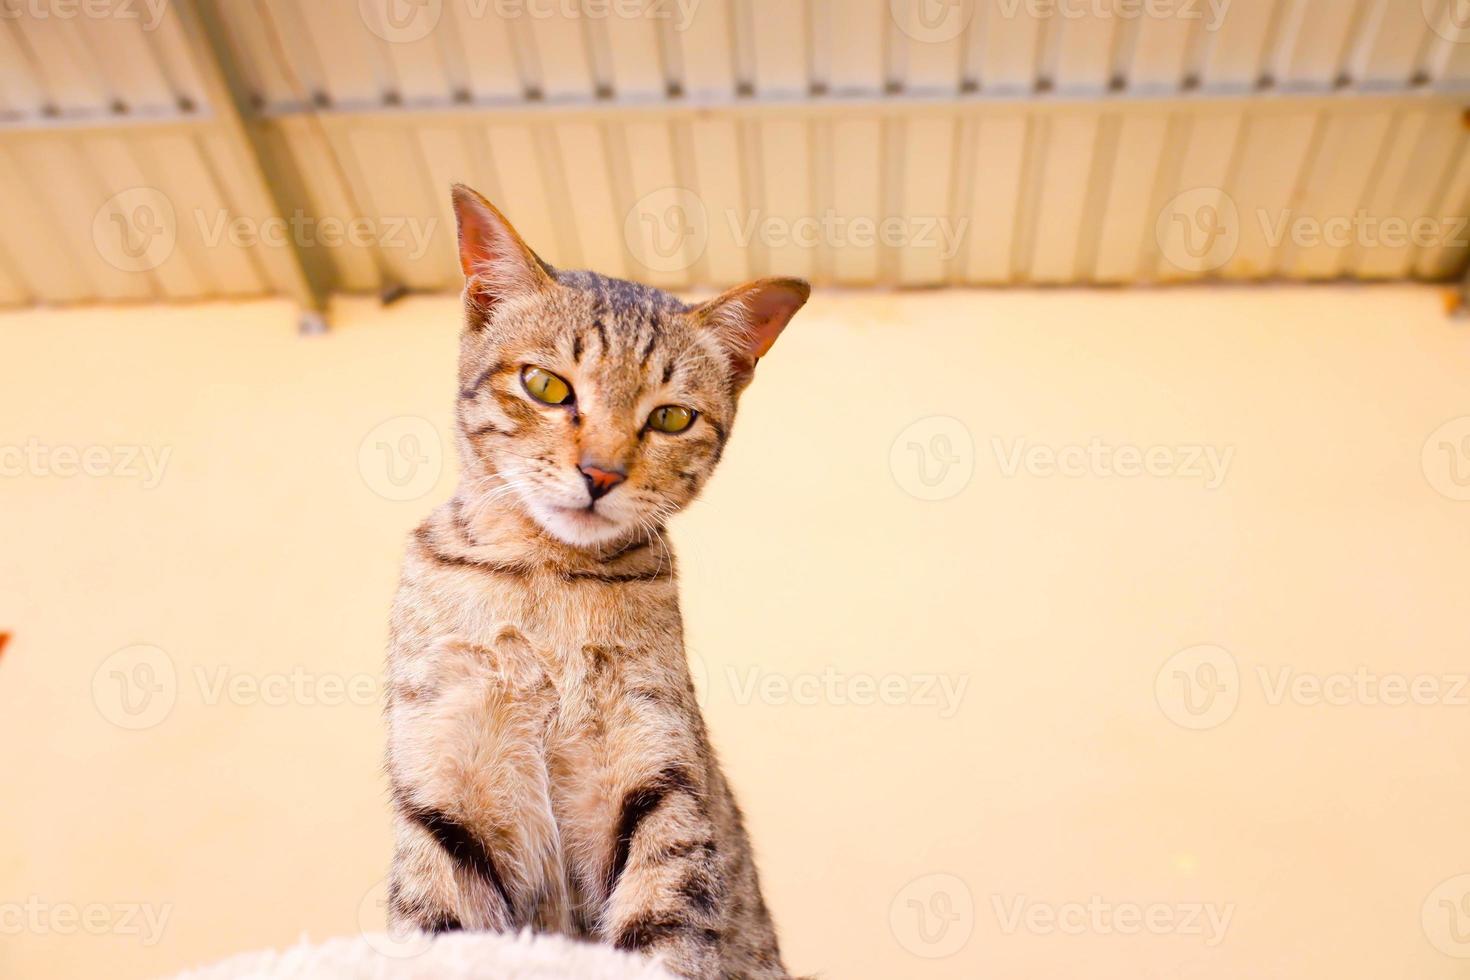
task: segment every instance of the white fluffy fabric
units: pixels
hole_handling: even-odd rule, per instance
[[[397,940],[381,934],[335,938],[319,944],[305,942],[286,950],[243,954],[217,964],[180,973],[173,980],[673,980],[671,974],[644,957],[622,953],[605,946],[576,942],[554,935],[472,933],[454,932],[435,937],[417,936]]]

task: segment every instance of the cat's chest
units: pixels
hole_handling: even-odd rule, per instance
[[[561,647],[553,683],[557,706],[545,734],[546,759],[553,809],[563,837],[575,853],[602,851],[616,822],[631,768],[648,756],[649,705],[673,697],[678,686],[685,684],[682,645],[677,636],[612,637],[601,632],[572,637]]]
[[[530,581],[499,583],[460,596],[457,633],[468,634],[472,643],[489,647],[508,627],[525,639],[525,667],[543,673],[554,704],[543,730],[549,789],[559,828],[577,850],[599,845],[615,825],[630,762],[647,756],[650,707],[680,698],[689,685],[676,592],[667,585],[652,588],[641,583],[616,587]]]

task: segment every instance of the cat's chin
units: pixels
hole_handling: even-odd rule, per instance
[[[551,535],[564,543],[577,547],[594,547],[608,543],[624,534],[625,530],[621,524],[594,511],[583,508],[572,508],[533,505],[531,509],[538,524]]]

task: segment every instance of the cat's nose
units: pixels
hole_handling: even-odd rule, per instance
[[[603,496],[625,480],[626,474],[617,470],[610,470],[591,465],[584,464],[578,468],[586,481],[591,498],[595,501]]]

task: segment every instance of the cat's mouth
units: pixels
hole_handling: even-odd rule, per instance
[[[560,506],[554,507],[554,511],[564,519],[587,521],[599,526],[615,523],[610,519],[596,510],[596,501],[584,507],[570,507]]]
[[[554,538],[576,547],[589,547],[601,545],[625,532],[626,520],[609,515],[607,501],[589,501],[587,495],[579,495],[570,487],[544,487],[525,480],[515,494],[535,524]],[[621,510],[621,506],[613,508],[614,513]]]
[[[599,543],[620,532],[622,525],[598,511],[595,502],[589,506],[565,506],[553,505],[546,508],[547,512],[542,522],[554,535],[572,544],[585,545]]]

